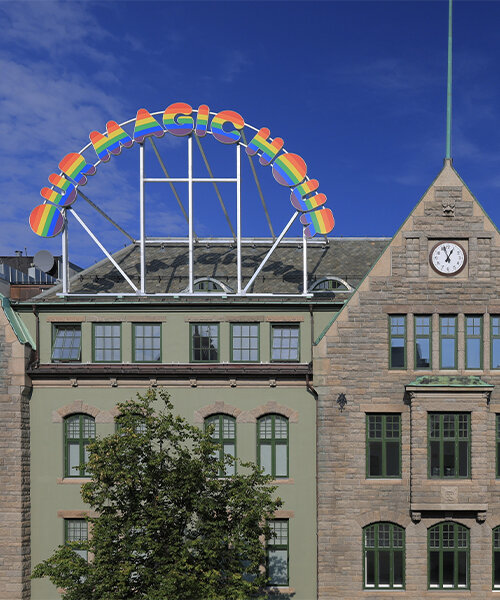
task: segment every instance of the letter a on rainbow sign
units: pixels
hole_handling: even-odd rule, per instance
[[[133,136],[136,142],[142,143],[146,137],[150,136],[161,137],[165,134],[164,130],[146,109],[138,109]]]

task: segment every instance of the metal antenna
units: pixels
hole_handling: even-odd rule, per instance
[[[448,42],[448,63],[447,86],[447,109],[446,132],[446,159],[451,159],[451,127],[452,105],[452,0],[449,0],[449,19]]]

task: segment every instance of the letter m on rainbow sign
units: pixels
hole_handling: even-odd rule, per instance
[[[99,159],[103,162],[109,161],[111,155],[118,155],[121,153],[122,147],[129,148],[133,145],[133,139],[114,121],[109,121],[106,125],[107,135],[104,135],[96,131],[93,131],[88,135]]]

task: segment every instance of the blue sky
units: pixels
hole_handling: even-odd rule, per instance
[[[444,1],[220,2],[17,2],[0,2],[3,35],[0,40],[0,129],[2,133],[0,184],[3,219],[0,240],[1,255],[26,247],[31,254],[43,248],[60,253],[60,237],[48,241],[34,235],[28,227],[29,212],[42,201],[38,193],[65,154],[78,151],[87,144],[90,130],[103,131],[107,120],[121,122],[134,117],[138,108],[161,112],[173,101],[210,105],[211,110],[235,109],[254,127],[269,127],[272,136],[284,137],[286,150],[300,154],[308,164],[308,175],[317,179],[337,222],[332,236],[391,236],[440,170],[445,152],[445,120],[448,2]],[[455,167],[498,226],[500,219],[500,78],[497,73],[500,62],[500,1],[461,0],[454,2],[454,69],[452,153]],[[100,167],[83,191],[135,236],[138,232],[138,150],[135,146]],[[186,235],[188,229],[169,189],[161,184],[147,185],[148,234],[152,235]],[[229,235],[229,230],[210,185],[195,189],[195,231],[202,236]],[[278,233],[292,215],[287,189],[274,182],[270,168],[255,163],[275,229]],[[244,156],[243,235],[260,236],[270,233]],[[70,220],[70,259],[84,267],[104,257],[77,222]],[[112,252],[128,241],[94,214],[80,198],[74,207]],[[167,135],[156,144],[172,174],[185,175],[186,143]],[[217,175],[234,175],[234,149],[207,139],[203,141]],[[234,223],[234,187],[225,183],[220,189]],[[147,159],[148,176],[161,175],[150,150]],[[187,189],[180,183],[177,190],[187,207]],[[196,169],[203,176],[203,165],[197,157]]]

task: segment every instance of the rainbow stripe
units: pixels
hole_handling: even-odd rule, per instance
[[[321,209],[319,210],[303,214],[300,218],[301,223],[305,226],[304,231],[306,237],[311,238],[318,234],[325,235],[331,232],[335,225],[335,221],[332,213],[330,209]]]
[[[197,112],[196,127],[195,132],[198,137],[204,137],[208,130],[208,123],[210,110],[207,105],[200,105]]]
[[[111,158],[110,154],[114,155],[118,155],[121,153],[122,147],[129,148],[133,145],[133,139],[114,121],[109,121],[106,125],[107,135],[104,135],[96,131],[93,131],[88,135],[99,159],[103,162],[107,162]]]
[[[304,160],[297,154],[287,153],[280,156],[275,160],[272,166],[273,175],[276,181],[282,185],[290,187],[300,184],[305,179],[307,172],[307,166]]]
[[[315,179],[307,181],[296,187],[291,191],[290,200],[294,208],[299,211],[304,212],[315,210],[326,203],[326,196],[323,194],[316,194],[312,196],[311,194],[317,190],[319,186],[319,182]]]
[[[178,103],[174,103],[165,109],[163,116],[163,125],[168,132],[176,136],[181,137],[189,135],[194,129],[194,119],[190,116],[193,111],[192,107],[188,104],[179,102]]]
[[[284,142],[282,138],[275,138],[271,143],[267,139],[270,135],[270,130],[266,128],[261,128],[248,144],[246,151],[246,153],[250,156],[256,155],[258,151],[262,152],[259,161],[261,165],[266,166],[270,164],[270,163],[281,150],[283,148]]]
[[[211,123],[211,131],[214,137],[220,142],[226,144],[234,144],[240,141],[241,135],[237,130],[242,130],[245,124],[243,117],[234,111],[224,110],[215,115]],[[226,132],[223,128],[224,123],[231,123],[236,129],[229,132]]]
[[[34,233],[42,237],[53,237],[59,234],[62,230],[64,226],[64,219],[62,213],[57,207],[50,204],[42,204],[35,207],[31,212],[29,219],[30,226]]]
[[[87,164],[84,158],[80,154],[70,153],[63,158],[59,164],[59,168],[70,178],[77,184],[84,185],[87,183],[87,179],[86,175],[94,175],[96,172],[96,168],[91,164]]]
[[[70,206],[76,199],[76,188],[69,180],[59,175],[52,173],[49,177],[50,183],[54,185],[57,189],[50,189],[46,187],[43,187],[40,193],[44,199],[60,206]]]
[[[133,137],[134,141],[141,143],[144,141],[145,137],[152,136],[160,138],[164,136],[165,132],[163,128],[158,123],[146,109],[139,109],[137,113]]]

